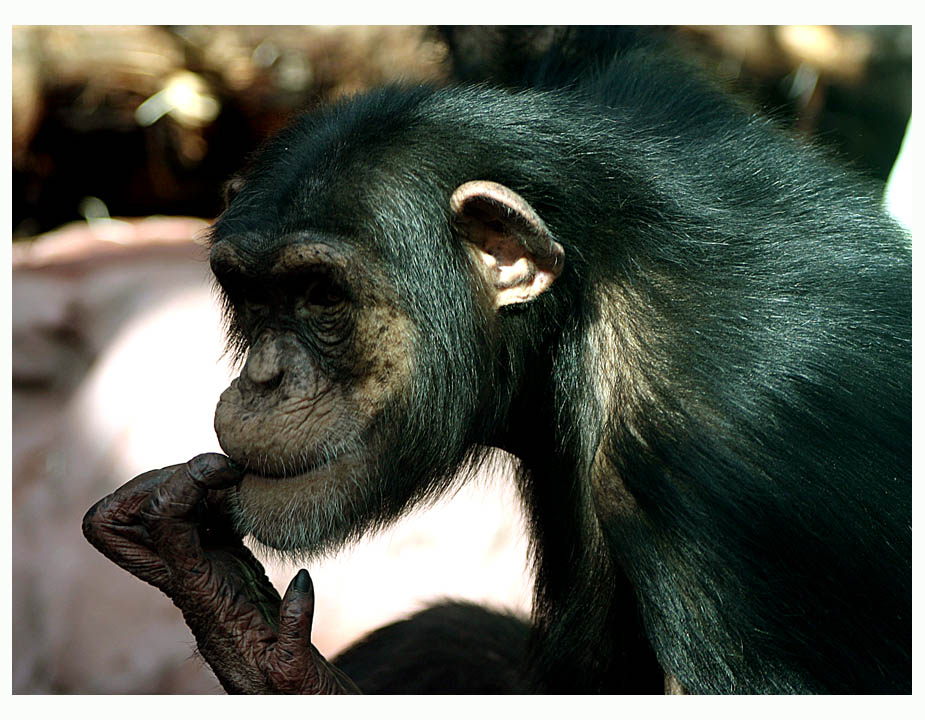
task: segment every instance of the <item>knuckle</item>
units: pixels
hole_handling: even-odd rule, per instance
[[[85,514],[82,520],[82,532],[85,538],[89,540],[95,538],[98,533],[98,526],[100,521],[99,514],[99,506],[102,500],[90,508]]]
[[[158,488],[143,505],[139,512],[139,517],[146,526],[154,525],[162,521],[167,513],[169,501],[162,489]]]
[[[207,453],[195,456],[188,461],[185,466],[188,475],[194,480],[201,480],[206,478],[216,470],[216,465],[220,456],[214,453]]]
[[[111,500],[111,496],[106,496],[89,508],[83,517],[81,525],[83,535],[89,540],[98,538],[109,521],[109,508]]]
[[[184,465],[185,474],[194,485],[201,490],[214,489],[225,485],[238,479],[239,474],[230,466],[228,458],[218,453],[206,453],[195,456]]]

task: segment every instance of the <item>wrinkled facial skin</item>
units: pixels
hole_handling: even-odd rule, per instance
[[[271,548],[303,554],[322,551],[359,534],[375,518],[377,506],[372,478],[378,474],[376,464],[387,435],[381,431],[383,412],[400,401],[411,377],[412,326],[379,279],[369,274],[371,265],[323,241],[289,243],[258,260],[231,240],[219,240],[212,248],[210,260],[232,316],[231,329],[248,353],[240,374],[222,394],[215,413],[215,429],[223,451],[246,470],[233,501],[238,528]]]

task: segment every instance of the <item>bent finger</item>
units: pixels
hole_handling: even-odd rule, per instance
[[[118,531],[120,526],[133,527],[140,524],[140,513],[156,488],[166,480],[181,465],[176,465],[147,472],[137,476],[97,502],[85,514],[82,525],[83,531],[88,540],[94,542],[95,537]]]
[[[153,490],[148,501],[140,511],[140,515],[150,535],[159,554],[166,560],[172,558],[185,558],[194,562],[201,558],[201,550],[197,532],[199,503],[205,499],[209,491],[227,488],[240,481],[240,471],[233,467],[225,456],[213,453],[196,456],[186,463],[176,467],[171,475]]]
[[[150,471],[137,476],[93,505],[85,514],[82,521],[82,531],[86,539],[99,551],[115,563],[137,575],[139,567],[149,567],[156,563],[156,556],[153,551],[154,543],[143,523],[141,513],[156,488],[172,475],[178,466],[169,467]],[[153,581],[146,576],[141,579]]]

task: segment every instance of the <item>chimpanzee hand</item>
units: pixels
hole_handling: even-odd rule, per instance
[[[290,583],[282,600],[267,578],[263,567],[244,545],[228,519],[225,501],[228,489],[242,478],[223,455],[204,453],[183,464],[141,474],[93,506],[82,521],[85,537],[104,555],[134,575],[163,591],[179,608],[197,640],[199,651],[228,693],[306,693],[333,694],[359,692],[354,684],[311,645],[310,638],[314,606],[313,586],[307,571],[302,569]]]

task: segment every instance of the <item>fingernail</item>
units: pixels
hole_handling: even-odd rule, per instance
[[[294,589],[301,593],[312,591],[312,582],[309,573],[304,569],[300,569],[294,580]]]

